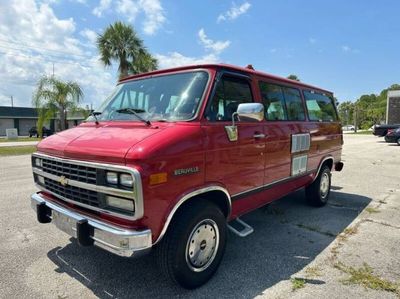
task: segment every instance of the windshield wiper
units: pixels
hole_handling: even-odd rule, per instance
[[[139,113],[143,113],[146,112],[146,111],[142,109],[124,108],[123,109],[119,109],[115,111],[118,113],[132,114],[134,115],[140,120],[145,123],[149,126],[151,126],[151,122],[149,120],[145,119],[139,115]]]
[[[101,115],[102,113],[103,112],[94,111],[89,114],[89,115],[94,117],[95,119],[95,123],[98,124],[99,124],[99,122],[97,118],[97,115]]]

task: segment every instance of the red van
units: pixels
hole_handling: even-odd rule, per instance
[[[162,269],[176,282],[187,288],[195,288],[205,283],[216,271],[223,257],[228,229],[238,236],[245,237],[253,231],[250,225],[240,220],[240,216],[304,187],[310,205],[319,207],[325,205],[329,197],[331,182],[331,170],[342,170],[341,154],[343,139],[333,94],[326,90],[245,68],[221,64],[207,64],[163,70],[132,76],[120,81],[113,93],[85,123],[47,138],[38,145],[38,151],[31,156],[35,183],[41,191],[32,195],[31,202],[40,223],[53,222],[59,229],[76,238],[81,246],[95,245],[120,256],[135,257],[155,248]]]

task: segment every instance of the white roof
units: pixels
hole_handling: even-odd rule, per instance
[[[391,91],[388,91],[388,98],[396,97],[400,97],[400,90],[395,90]]]

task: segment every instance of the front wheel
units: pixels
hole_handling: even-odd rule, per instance
[[[159,263],[162,269],[171,279],[185,288],[192,289],[200,286],[207,282],[213,275],[216,271],[222,259],[224,253],[226,241],[226,221],[225,217],[219,208],[215,205],[207,201],[200,200],[183,208],[174,218],[170,225],[166,234],[157,249],[157,254]]]
[[[331,185],[331,173],[330,168],[325,164],[321,169],[319,174],[313,183],[306,188],[306,197],[309,204],[313,206],[320,207],[325,206],[329,198]]]
[[[397,140],[397,145],[399,145],[400,147],[400,136]]]

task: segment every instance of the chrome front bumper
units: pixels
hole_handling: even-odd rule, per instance
[[[78,243],[84,246],[95,245],[120,256],[128,257],[137,256],[145,253],[151,249],[152,245],[152,237],[151,230],[148,229],[140,231],[123,229],[91,218],[69,210],[44,198],[40,193],[36,193],[31,196],[31,205],[34,211],[37,213],[38,221],[42,223],[52,222],[61,230],[73,237],[78,239]]]

